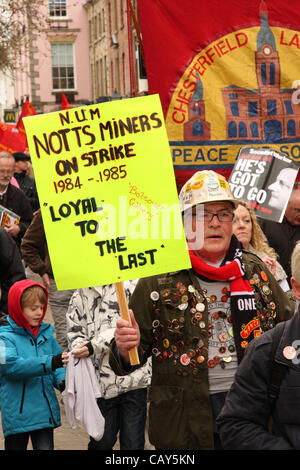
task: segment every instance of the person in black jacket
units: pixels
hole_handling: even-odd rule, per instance
[[[33,212],[36,212],[39,208],[39,201],[35,182],[34,178],[27,173],[29,165],[30,160],[30,156],[25,154],[21,152],[14,152],[13,156],[15,160],[15,165],[14,176],[17,181],[19,185],[20,189],[22,189],[27,196],[30,202]]]
[[[33,217],[32,209],[28,198],[24,192],[10,183],[10,181],[14,173],[15,163],[14,157],[7,152],[0,152],[0,205],[1,205],[17,214],[20,218],[19,224],[9,222],[5,224],[5,229],[9,235],[13,237],[19,247],[24,235]]]
[[[269,220],[259,219],[259,223],[271,247],[276,251],[279,256],[278,261],[282,266],[287,275],[288,282],[290,282],[291,272],[291,255],[296,243],[300,240],[300,191],[299,182],[295,186],[288,203],[282,223],[280,223]]]
[[[247,349],[243,360],[237,371],[233,384],[228,394],[223,408],[217,419],[217,422],[223,448],[229,450],[300,450],[300,415],[298,411],[300,399],[300,306],[291,319],[278,325],[258,338],[253,340]],[[298,301],[300,300],[300,243],[298,241],[292,255],[292,275],[291,282],[294,293]],[[274,370],[280,379],[278,383],[274,381]],[[268,427],[272,417],[272,429]],[[277,330],[283,328],[282,332]]]
[[[7,324],[6,319],[8,312],[8,292],[11,286],[17,281],[25,279],[26,277],[20,253],[18,248],[12,237],[9,236],[5,229],[0,228],[0,285],[1,289],[0,304],[0,325]]]

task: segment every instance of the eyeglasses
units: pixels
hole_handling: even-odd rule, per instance
[[[194,216],[200,221],[208,222],[208,223],[212,221],[215,216],[216,216],[220,223],[221,222],[232,222],[234,217],[234,213],[230,211],[224,210],[223,210],[216,213],[213,213],[209,211],[200,211],[196,213],[192,213],[192,216]]]
[[[0,175],[2,176],[6,175],[8,176],[12,176],[14,172],[14,170],[0,170]]]

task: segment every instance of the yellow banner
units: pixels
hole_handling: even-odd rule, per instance
[[[205,143],[200,146],[191,142],[179,142],[171,141],[170,144],[172,158],[175,170],[181,168],[199,170],[203,164],[202,169],[211,169],[216,170],[222,168],[232,168],[236,161],[238,155],[241,148],[250,143],[246,141],[242,141],[237,144],[215,142],[215,144],[207,144]],[[297,142],[288,142],[277,144],[268,144],[268,148],[275,150],[290,158],[296,162],[300,159],[300,144],[298,140]],[[256,148],[261,148],[262,144],[260,143],[251,142],[251,147]]]
[[[24,123],[37,186],[48,246],[55,279],[60,290],[108,284],[191,267],[187,250],[178,203],[178,198],[171,155],[160,102],[158,95],[142,97],[93,105],[24,118]]]

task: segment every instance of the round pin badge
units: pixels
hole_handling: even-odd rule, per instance
[[[200,302],[196,304],[196,310],[202,312],[205,310],[205,305],[202,303]]]
[[[161,294],[163,298],[167,298],[169,297],[171,293],[169,289],[163,289],[165,290],[161,291]]]
[[[296,349],[292,346],[286,346],[283,350],[283,356],[287,359],[291,360],[295,358],[296,354]]]
[[[267,285],[263,285],[262,288],[262,290],[265,295],[269,295],[270,293],[270,289]]]
[[[186,366],[187,365],[190,363],[190,359],[187,354],[183,354],[180,356],[180,360],[181,364]]]
[[[156,291],[152,291],[150,295],[151,300],[156,301],[159,299],[159,293]]]
[[[177,307],[181,310],[186,310],[188,306],[188,303],[182,303]]]
[[[226,356],[228,357],[223,357],[222,360],[227,363],[230,363],[232,360],[232,356]]]
[[[268,278],[265,272],[263,271],[261,271],[261,274],[260,272],[262,280],[266,282],[268,279]]]

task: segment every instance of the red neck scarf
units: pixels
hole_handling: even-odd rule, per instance
[[[233,260],[226,263],[225,265],[218,267],[211,266],[195,255],[193,251],[189,251],[191,262],[193,268],[199,275],[212,280],[230,282],[231,295],[236,295],[241,294],[245,295],[249,294],[252,295],[253,291],[249,281],[245,278],[245,274],[243,266],[240,259],[237,258]]]

